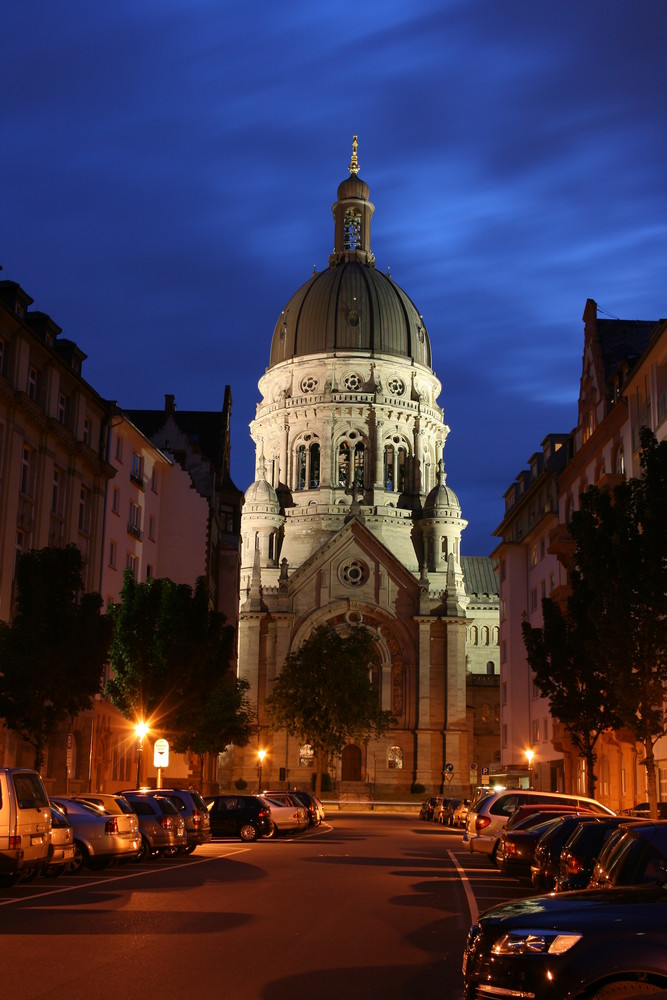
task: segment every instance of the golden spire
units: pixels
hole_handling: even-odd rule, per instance
[[[350,163],[348,169],[351,174],[356,176],[358,173],[360,168],[357,157],[357,149],[358,145],[356,133],[353,137],[352,150],[352,155]]]

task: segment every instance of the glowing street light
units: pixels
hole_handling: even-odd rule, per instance
[[[136,787],[141,788],[142,757],[143,755],[143,740],[149,730],[148,725],[142,721],[135,726],[135,731],[138,740],[137,753],[137,768]]]
[[[525,755],[527,759],[528,764],[528,768],[529,790],[532,789],[532,763],[535,751],[530,748],[525,750]]]
[[[262,767],[266,754],[266,750],[262,749],[257,751],[258,763],[258,792],[261,793],[262,787]]]

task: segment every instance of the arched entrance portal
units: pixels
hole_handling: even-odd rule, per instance
[[[341,781],[361,781],[361,771],[362,755],[361,748],[356,745],[347,745],[343,751],[341,761]]]

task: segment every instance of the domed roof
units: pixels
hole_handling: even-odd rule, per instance
[[[369,199],[369,186],[358,176],[357,139],[354,135],[352,159],[348,168],[351,175],[338,186],[336,203],[332,207],[335,231],[334,246],[327,269],[314,275],[295,292],[281,313],[273,334],[270,357],[270,367],[284,361],[316,354],[333,352],[349,354],[358,351],[374,355],[385,354],[405,358],[431,368],[431,346],[421,315],[410,298],[390,277],[377,271],[370,245],[370,223],[374,208]]]
[[[446,474],[444,470],[444,463],[440,460],[438,468],[438,483],[428,494],[424,503],[423,512],[423,517],[437,517],[440,513],[453,512],[459,517],[461,510],[460,503],[456,494],[446,484]]]
[[[422,318],[411,299],[390,277],[377,271],[374,266],[356,261],[344,261],[316,274],[293,295],[285,307],[275,327],[271,346],[270,365],[294,358],[326,352],[350,353],[356,351],[393,355],[410,359],[431,367],[431,346]]]
[[[280,510],[280,504],[275,489],[264,479],[259,479],[252,483],[245,493],[245,504],[256,504],[268,509],[273,512],[278,513]]]

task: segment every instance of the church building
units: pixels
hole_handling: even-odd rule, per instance
[[[470,793],[474,729],[467,705],[467,643],[475,630],[462,566],[461,537],[466,525],[457,496],[448,484],[442,456],[449,429],[438,401],[442,386],[433,369],[429,336],[418,308],[390,276],[377,270],[371,246],[372,205],[368,185],[360,178],[355,135],[348,177],[339,185],[333,209],[334,245],[326,270],[316,272],[293,294],[278,317],[270,346],[269,365],[259,382],[261,399],[250,427],[256,451],[255,480],[246,492],[241,521],[241,564],[238,661],[239,676],[248,682],[258,721],[258,741],[229,755],[232,781],[242,778],[254,787],[258,779],[258,750],[265,750],[263,785],[310,783],[313,751],[297,739],[269,730],[264,705],[286,655],[298,648],[317,626],[326,624],[342,630],[359,623],[371,631],[382,661],[376,680],[382,707],[391,711],[396,722],[385,736],[360,745],[350,744],[332,768],[340,792],[406,793],[419,784],[430,794]],[[481,660],[484,673],[497,672],[497,592],[489,631],[487,602],[485,626],[495,648]]]

